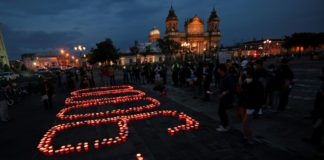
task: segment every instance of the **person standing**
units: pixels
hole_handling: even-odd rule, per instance
[[[115,72],[113,66],[109,66],[108,69],[108,75],[110,79],[110,84],[111,86],[116,85],[115,76]]]
[[[242,108],[240,111],[240,117],[242,117],[243,127],[244,138],[246,139],[248,144],[253,144],[251,124],[252,118],[253,120],[253,115],[255,115],[262,106],[263,102],[264,94],[262,83],[253,75],[253,71],[252,70],[248,70],[246,74],[246,77],[244,81],[241,86],[241,91],[239,94],[240,100],[240,104]]]
[[[212,77],[211,71],[209,66],[206,62],[206,64],[204,64],[203,71],[203,83],[204,89],[203,87],[204,95],[203,101],[209,101],[210,93],[211,93],[210,89],[210,85]]]
[[[4,86],[1,86],[0,91],[0,120],[1,122],[5,122],[9,121],[8,107],[7,103],[6,90]]]
[[[41,85],[41,90],[42,100],[45,110],[52,110],[53,107],[52,100],[54,92],[54,89],[51,83],[46,79],[44,79]]]
[[[226,110],[231,107],[235,89],[235,82],[234,77],[227,72],[227,68],[225,64],[221,64],[218,69],[218,72],[220,76],[220,85],[219,89],[220,93],[219,104],[218,113],[221,123],[221,124],[216,130],[220,132],[228,131],[229,129],[229,122],[227,112]]]
[[[90,82],[87,76],[85,76],[81,78],[80,85],[80,89],[83,89],[91,87],[90,86]]]
[[[123,80],[124,84],[128,84],[129,82],[129,71],[127,67],[125,65],[123,68]]]
[[[321,75],[320,77],[321,81],[321,85],[319,90],[316,95],[314,103],[314,107],[311,113],[311,118],[313,121],[313,130],[312,135],[308,138],[302,139],[306,142],[310,143],[319,147],[321,146],[323,136],[324,124],[324,68],[323,66]]]
[[[294,75],[290,68],[288,64],[288,60],[286,59],[282,59],[281,62],[280,66],[278,67],[277,74],[280,86],[280,93],[279,102],[278,111],[283,111],[286,109],[288,102],[289,94],[291,89],[292,81],[294,77]]]
[[[173,64],[172,67],[172,78],[174,86],[178,87],[179,81],[179,70],[180,66],[177,62]]]

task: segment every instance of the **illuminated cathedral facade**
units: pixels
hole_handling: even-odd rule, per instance
[[[181,48],[187,52],[200,55],[207,53],[215,52],[220,46],[220,42],[221,34],[219,28],[220,20],[216,12],[215,8],[213,8],[207,22],[206,31],[205,28],[205,22],[196,15],[193,18],[185,20],[184,28],[184,32],[179,31],[179,21],[175,11],[171,5],[171,7],[165,21],[165,37],[171,40],[178,42],[181,46]],[[149,35],[149,42],[155,42],[160,36],[160,32],[155,28],[153,28]]]

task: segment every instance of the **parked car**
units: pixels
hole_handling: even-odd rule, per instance
[[[316,53],[312,53],[311,56],[311,60],[316,60],[314,61],[323,60],[324,58],[324,52],[314,52]]]
[[[4,73],[0,73],[0,78],[6,80],[14,80],[20,77],[20,75],[12,72],[2,72]]]
[[[57,77],[53,72],[49,71],[37,71],[36,73],[35,71],[35,76],[36,74],[39,78],[43,77],[41,78],[49,79],[55,81],[57,80]]]

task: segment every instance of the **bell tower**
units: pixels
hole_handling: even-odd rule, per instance
[[[172,6],[171,7],[169,11],[168,15],[165,22],[166,24],[166,34],[172,32],[178,32],[178,17],[176,15],[174,10]]]
[[[219,32],[219,23],[220,21],[218,16],[217,15],[215,8],[212,9],[214,10],[212,10],[208,20],[207,31],[210,32]]]

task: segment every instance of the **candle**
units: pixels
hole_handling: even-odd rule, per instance
[[[81,152],[81,146],[77,146],[77,148],[76,146],[77,152]]]
[[[95,149],[99,149],[99,143],[95,143],[94,145]]]
[[[143,160],[144,159],[140,153],[137,153],[136,155],[136,159],[139,160]]]

